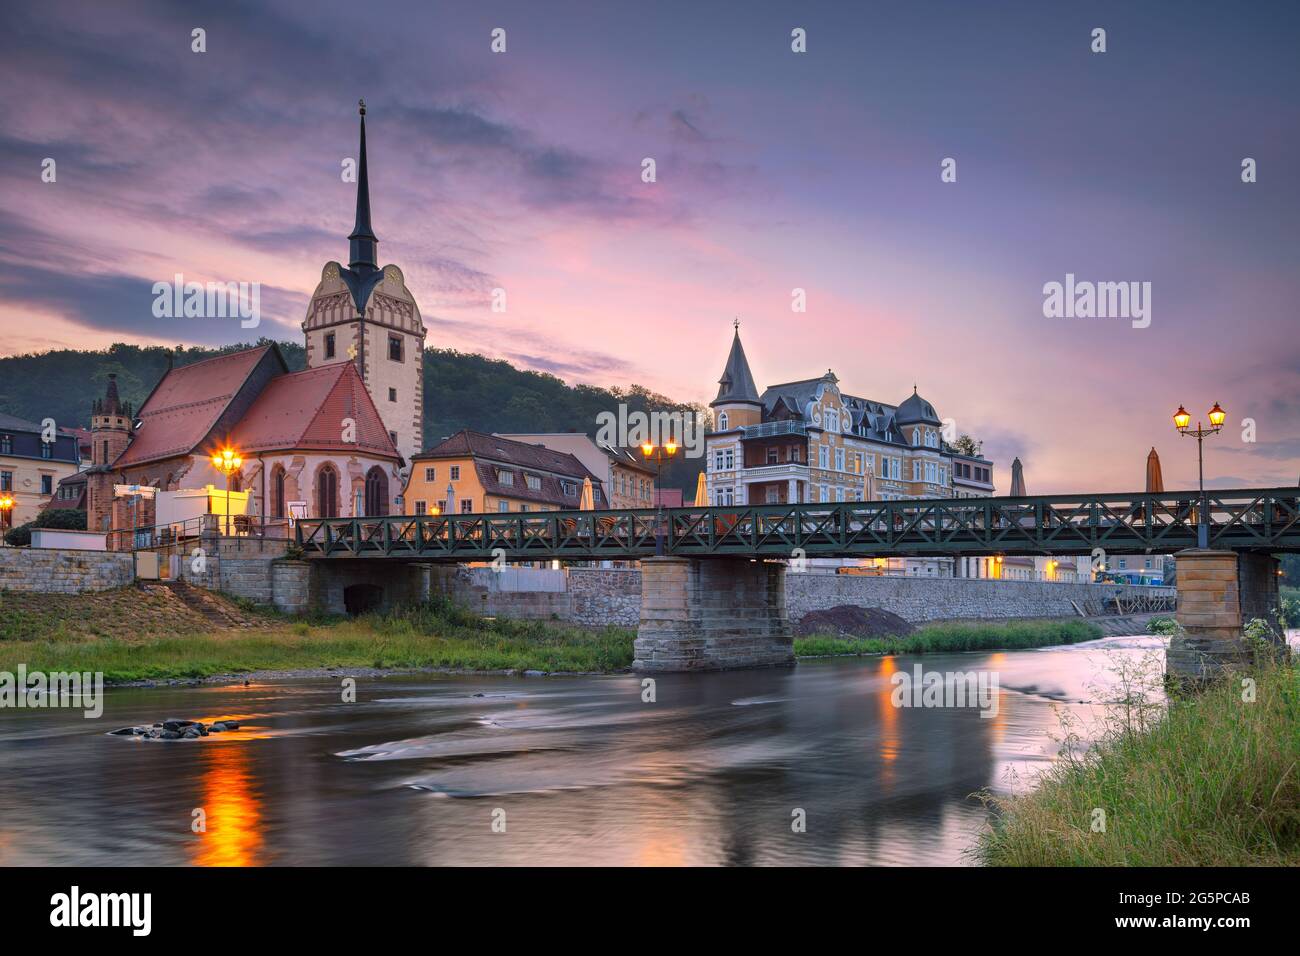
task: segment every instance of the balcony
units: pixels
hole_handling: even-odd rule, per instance
[[[801,421],[781,421],[764,423],[759,425],[746,426],[742,427],[742,440],[776,437],[786,435],[793,435],[806,436],[807,432],[805,423]]]

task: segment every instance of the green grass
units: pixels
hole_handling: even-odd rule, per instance
[[[908,637],[852,638],[814,635],[795,639],[794,645],[796,656],[915,654],[945,652],[987,650],[1015,650],[1077,643],[1100,638],[1104,632],[1092,622],[1076,620],[1048,621],[997,623],[959,623],[931,625],[919,628]]]
[[[1292,665],[1271,665],[1252,672],[1258,686],[1254,703],[1244,702],[1240,676],[1219,683],[1203,693],[1172,702],[1166,716],[1136,722],[1114,721],[1096,748],[1081,754],[1064,753],[1032,793],[1007,799],[986,798],[996,811],[994,823],[976,848],[976,859],[990,866],[1300,866],[1300,670]],[[1105,832],[1094,831],[1097,808],[1105,812]]]
[[[78,639],[7,640],[0,643],[0,670],[13,671],[20,662],[30,669],[100,671],[110,683],[144,679],[193,678],[258,670],[292,670],[330,667],[437,668],[476,670],[613,671],[631,666],[634,633],[615,628],[593,631],[548,622],[481,619],[446,605],[424,605],[391,613],[316,623],[301,622],[271,630],[149,637],[142,640]]]

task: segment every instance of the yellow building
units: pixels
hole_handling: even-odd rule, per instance
[[[580,509],[584,479],[591,480],[594,508],[607,508],[600,480],[572,454],[472,430],[462,430],[429,450],[413,456],[411,474],[403,494],[403,512],[408,515],[456,513],[461,514],[569,510]]]
[[[52,423],[47,430],[38,424],[0,413],[0,498],[13,500],[12,509],[0,509],[0,526],[3,530],[32,521],[52,500],[59,482],[77,472],[79,463],[78,438],[55,429]]]

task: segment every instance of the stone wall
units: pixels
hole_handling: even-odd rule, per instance
[[[128,553],[76,551],[0,547],[0,590],[48,593],[75,593],[106,590],[129,585],[134,579],[132,556]]]
[[[807,612],[845,605],[880,608],[916,623],[940,620],[1041,618],[1077,616],[1076,603],[1086,614],[1115,613],[1114,597],[1134,598],[1145,595],[1171,595],[1174,589],[1138,586],[958,578],[887,577],[794,573],[786,575],[787,604],[790,620],[797,623]]]
[[[810,611],[845,605],[883,608],[915,623],[952,619],[1076,617],[1075,603],[1087,614],[1114,613],[1114,598],[1173,594],[1172,588],[976,579],[881,577],[788,572],[785,576],[786,613],[793,624]],[[567,592],[549,593],[506,590],[497,586],[497,577],[490,568],[440,566],[435,569],[435,591],[476,612],[492,616],[557,619],[592,627],[611,625],[636,629],[641,619],[641,570],[633,569],[570,568],[567,572]]]

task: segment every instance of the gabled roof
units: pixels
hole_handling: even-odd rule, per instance
[[[592,473],[572,454],[472,430],[465,429],[451,436],[432,448],[413,456],[413,461],[471,457],[523,468],[552,472],[579,480],[589,477],[598,485],[600,479]]]
[[[742,403],[759,404],[759,396],[739,336],[737,327],[725,369],[719,381],[719,391],[711,406],[727,403]]]
[[[328,451],[355,451],[395,459],[400,458],[353,361],[344,361],[273,377],[230,433],[231,444],[245,455],[281,450]],[[352,420],[355,428],[355,442],[344,441],[344,419]]]
[[[20,431],[40,433],[42,429],[40,425],[5,413],[0,413],[0,430],[11,431]]]
[[[157,384],[137,413],[142,425],[133,432],[132,441],[113,465],[116,469],[191,453],[205,440],[267,353],[273,350],[280,369],[284,369],[283,360],[273,346],[268,345],[218,356],[169,370]]]

